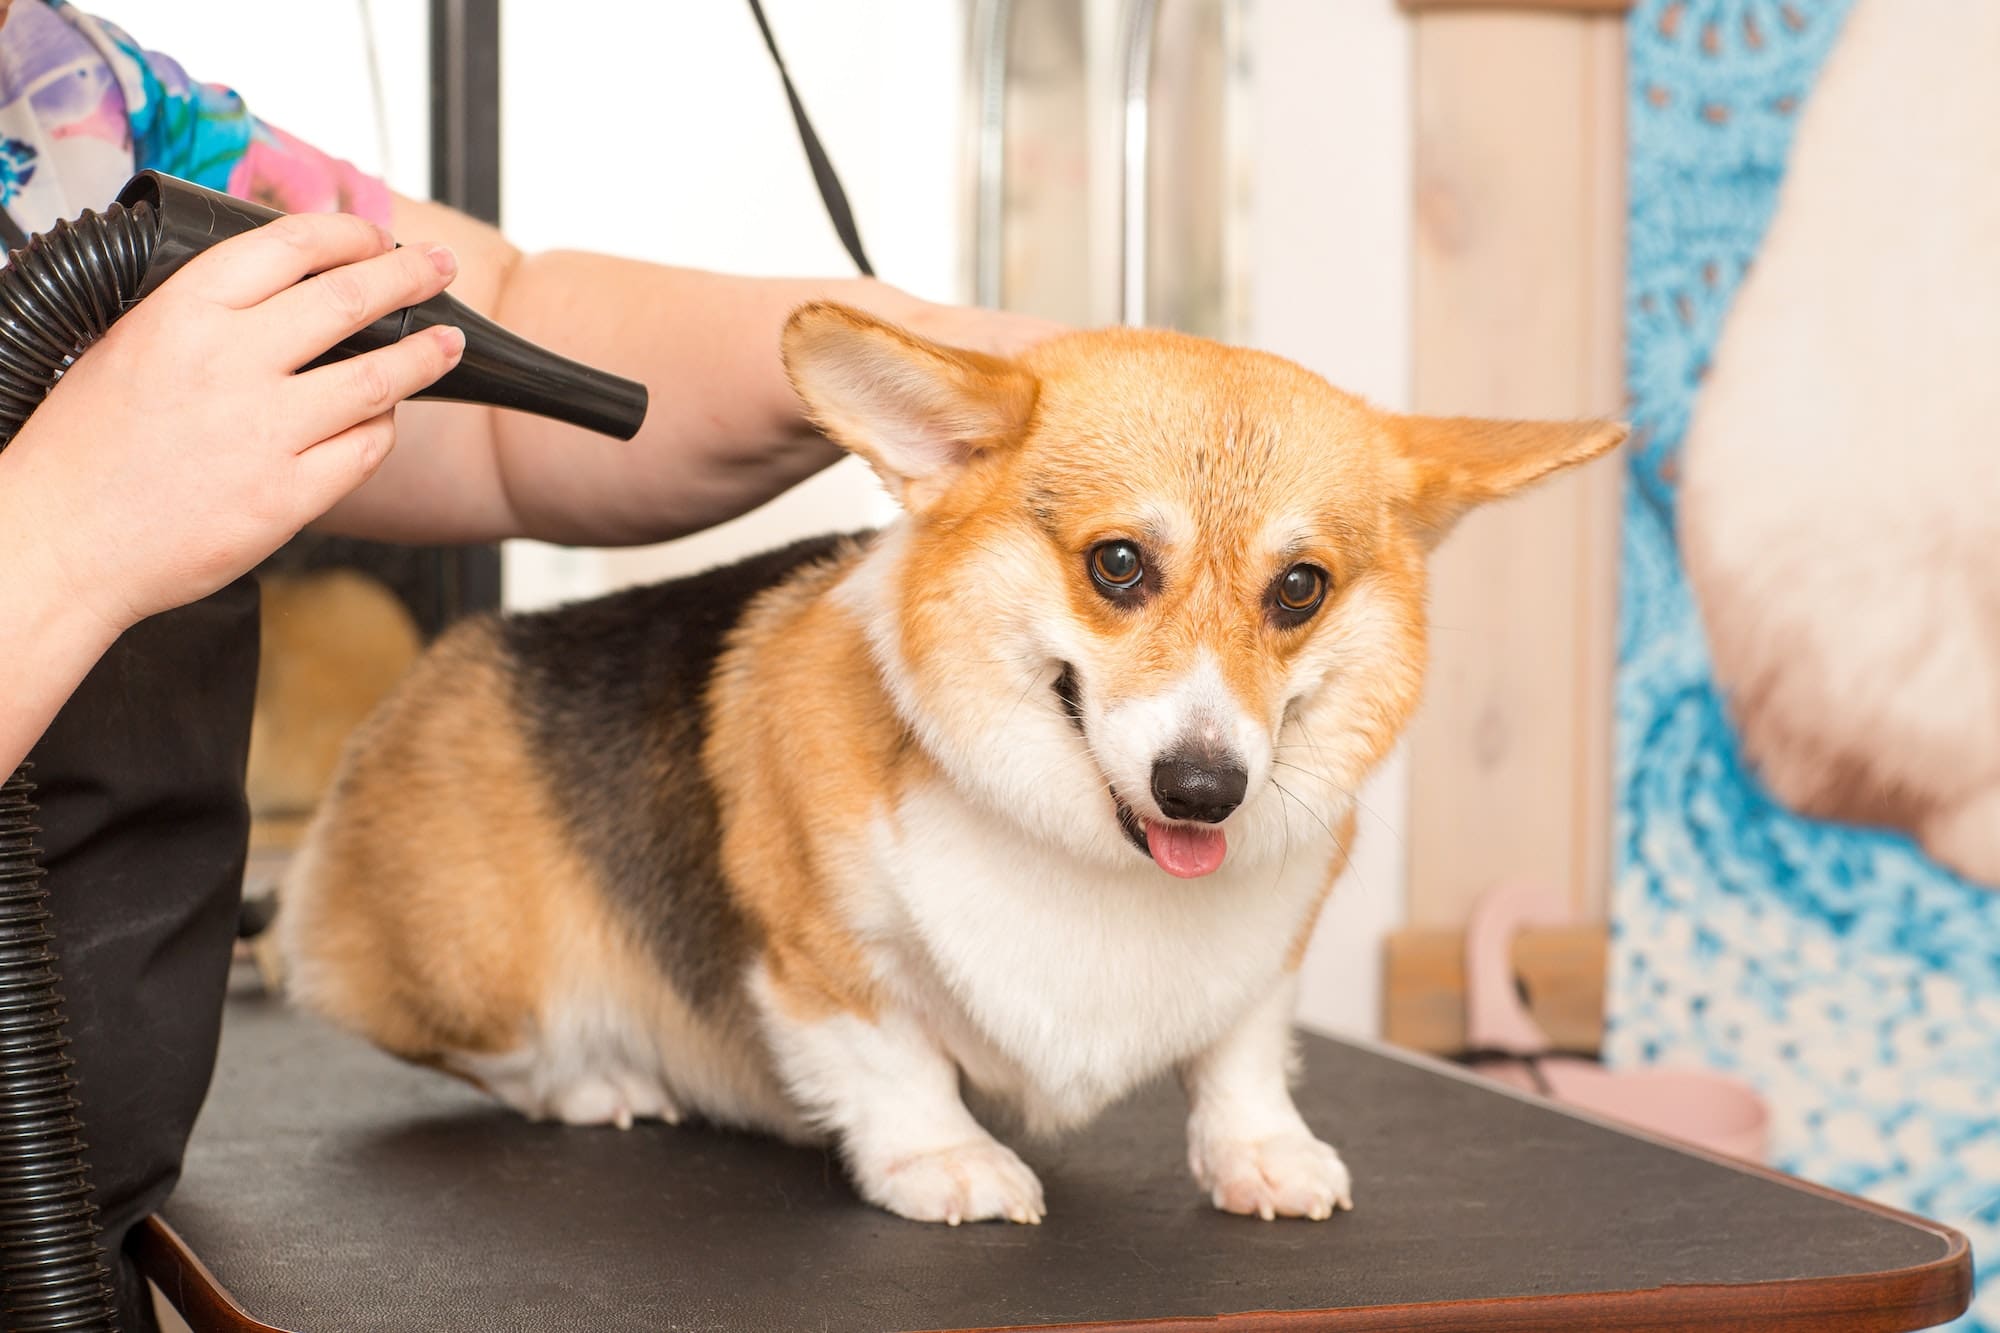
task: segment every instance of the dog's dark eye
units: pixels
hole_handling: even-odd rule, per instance
[[[1092,577],[1103,590],[1116,594],[1129,593],[1138,586],[1143,576],[1144,570],[1139,551],[1134,544],[1124,541],[1111,541],[1099,545],[1091,552],[1090,567]]]
[[[1300,564],[1294,566],[1285,573],[1278,583],[1276,597],[1280,608],[1294,617],[1308,615],[1318,607],[1325,595],[1328,580],[1324,571],[1312,565]]]

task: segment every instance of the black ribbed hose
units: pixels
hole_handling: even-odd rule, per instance
[[[103,213],[87,212],[32,238],[0,274],[0,448],[4,448],[74,359],[105,333],[112,323],[137,300],[160,231],[154,207],[143,201],[129,207],[114,204]]]
[[[83,1130],[67,1047],[48,894],[43,875],[26,764],[0,787],[0,1319],[8,1333],[113,1332],[116,1326],[112,1291],[84,1158]],[[68,367],[133,302],[159,232],[152,206],[143,202],[64,222],[31,240],[0,273],[0,450],[6,445]]]
[[[30,785],[24,764],[0,789],[0,1309],[9,1333],[49,1330],[113,1330],[115,1326],[111,1288],[83,1157],[82,1130],[62,1014],[48,896],[39,860]]]

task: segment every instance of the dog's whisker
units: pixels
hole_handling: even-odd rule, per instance
[[[1374,820],[1378,826],[1397,842],[1406,853],[1409,849],[1408,842],[1396,825],[1356,794],[1350,793],[1348,798],[1354,801],[1355,805]]]
[[[1324,784],[1371,818],[1407,851],[1407,843],[1399,829],[1360,795],[1356,790],[1346,787],[1324,774],[1316,772],[1303,766],[1274,758],[1272,767],[1282,767],[1304,775]]]
[[[1003,727],[1010,724],[1014,715],[1039,683],[1044,668],[1038,666],[1028,674],[1027,682],[1009,710],[1002,722]]]
[[[1288,866],[1291,840],[1288,808],[1281,801],[1280,808],[1283,833],[1281,845],[1281,863],[1272,885],[1274,891],[1283,880],[1285,871]]]
[[[1341,789],[1346,798],[1367,814],[1395,840],[1400,848],[1407,854],[1409,845],[1398,827],[1365,801],[1357,789]],[[1302,717],[1295,717],[1293,720],[1313,752],[1315,760],[1324,766],[1324,758],[1319,744]]]
[[[1341,846],[1340,840],[1331,827],[1308,803],[1273,778],[1272,785],[1283,794],[1295,802],[1320,825],[1337,847]],[[1345,856],[1345,848],[1341,849]]]
[[[1302,800],[1273,778],[1273,784],[1281,793],[1297,803],[1325,829],[1339,856],[1341,867],[1342,876],[1355,872],[1355,864],[1351,850],[1339,836]],[[1364,892],[1377,891],[1367,880],[1360,880]],[[1287,823],[1287,840],[1289,844],[1288,821]],[[1286,857],[1290,849],[1287,845]]]
[[[1351,797],[1352,793],[1334,779],[1324,774],[1316,772],[1302,765],[1283,760],[1273,759],[1273,766],[1285,768],[1298,772],[1335,789],[1341,795]]]
[[[1304,717],[1301,715],[1293,719],[1301,734],[1313,748],[1315,759],[1319,762],[1324,763],[1324,758],[1317,740],[1306,723]]]

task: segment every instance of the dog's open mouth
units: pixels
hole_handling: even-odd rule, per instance
[[[1183,879],[1201,878],[1218,870],[1227,854],[1226,836],[1221,829],[1212,825],[1180,824],[1147,821],[1136,814],[1114,789],[1109,789],[1120,825],[1130,841],[1167,873]]]
[[[1201,878],[1220,868],[1227,851],[1226,834],[1219,828],[1208,825],[1167,823],[1144,820],[1107,781],[1107,786],[1121,830],[1136,849],[1172,876],[1186,879]],[[1065,662],[1052,688],[1073,726],[1083,735],[1084,727],[1079,690],[1073,666]]]

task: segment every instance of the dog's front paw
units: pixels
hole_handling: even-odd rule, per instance
[[[1045,1214],[1042,1187],[1034,1173],[1007,1147],[989,1138],[886,1162],[879,1170],[856,1172],[861,1192],[873,1202],[906,1218],[957,1225],[961,1222],[1003,1218],[1017,1223],[1039,1224]]]
[[[1190,1160],[1197,1182],[1209,1192],[1215,1208],[1235,1214],[1259,1216],[1268,1221],[1280,1216],[1325,1220],[1336,1210],[1352,1210],[1350,1173],[1333,1147],[1304,1132],[1290,1132],[1259,1140],[1212,1139],[1194,1146]]]

